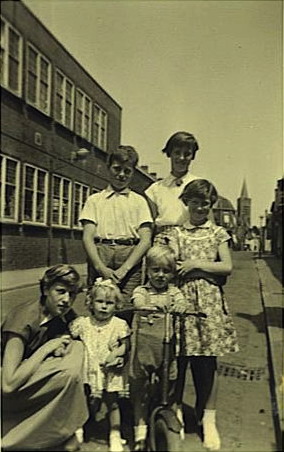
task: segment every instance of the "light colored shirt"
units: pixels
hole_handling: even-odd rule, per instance
[[[83,208],[79,218],[80,221],[88,220],[94,223],[97,227],[97,236],[103,238],[117,239],[120,238],[139,238],[138,230],[144,223],[153,223],[153,221],[149,207],[145,198],[127,188],[119,192],[114,191],[111,186],[109,186],[100,192],[89,196]]]
[[[201,178],[188,172],[181,178],[177,178],[171,174],[165,178],[152,184],[145,192],[150,199],[156,206],[158,211],[158,215],[155,221],[157,226],[163,226],[182,225],[189,218],[188,209],[179,198],[185,186],[192,181]]]
[[[171,284],[162,292],[157,291],[148,281],[145,285],[136,287],[133,292],[132,299],[133,304],[136,309],[145,308],[150,306],[154,306],[158,308],[162,308],[167,307],[170,311],[180,306],[187,307],[185,298],[179,288]]]

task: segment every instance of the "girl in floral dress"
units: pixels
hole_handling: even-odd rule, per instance
[[[92,407],[94,411],[98,410],[103,397],[108,408],[110,428],[109,438],[110,452],[119,452],[123,450],[120,428],[121,421],[118,400],[118,396],[120,392],[125,392],[128,388],[127,377],[124,366],[126,355],[129,349],[129,343],[130,331],[126,321],[114,316],[115,312],[123,302],[122,296],[117,286],[110,280],[105,280],[98,278],[94,284],[87,297],[86,303],[89,308],[91,317],[79,317],[73,321],[70,327],[70,331],[73,337],[81,339],[85,346],[84,382],[89,386],[91,402]]]
[[[181,195],[181,199],[188,208],[190,217],[183,225],[173,228],[169,236],[169,244],[176,253],[178,273],[181,289],[188,303],[189,311],[204,312],[208,318],[187,317],[182,324],[180,361],[179,366],[180,371],[176,388],[176,398],[179,409],[181,409],[186,367],[186,363],[190,362],[191,369],[196,392],[196,417],[203,427],[203,445],[211,450],[220,450],[220,439],[216,424],[217,368],[217,356],[222,356],[227,353],[238,351],[238,346],[236,332],[224,295],[222,286],[226,277],[232,270],[232,263],[228,243],[230,237],[224,228],[212,223],[208,218],[210,209],[216,201],[218,196],[215,187],[205,179],[197,179],[186,185]]]

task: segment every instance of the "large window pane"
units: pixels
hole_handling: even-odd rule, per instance
[[[1,155],[1,167],[0,171],[1,177],[1,191],[0,195],[1,203],[0,210],[1,214],[0,215],[3,220],[8,220],[17,221],[18,212],[19,186],[19,162],[15,160],[8,157]]]
[[[29,165],[24,165],[25,172],[24,201],[24,221],[46,224],[47,220],[47,177],[47,172],[36,167]]]

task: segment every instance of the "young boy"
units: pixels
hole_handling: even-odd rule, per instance
[[[151,245],[152,217],[146,199],[129,188],[139,157],[133,146],[119,146],[119,148],[108,156],[107,165],[109,173],[109,185],[103,190],[90,196],[87,200],[81,212],[80,219],[83,225],[83,242],[88,258],[88,287],[92,286],[96,278],[101,276],[105,279],[110,279],[120,287],[126,301],[128,301],[135,287],[141,284],[141,259]]]
[[[146,284],[136,288],[133,293],[132,300],[135,309],[149,309],[149,312],[135,314],[133,322],[133,333],[131,347],[130,370],[130,388],[134,409],[134,432],[135,440],[134,451],[144,451],[148,428],[149,386],[149,381],[152,374],[161,375],[163,361],[164,311],[174,311],[182,313],[186,311],[187,305],[183,295],[180,290],[171,283],[176,270],[175,253],[167,246],[154,245],[146,254],[146,265],[148,280]],[[175,355],[179,352],[172,341],[170,361],[169,379],[173,382],[177,377],[177,369]],[[150,313],[151,308],[156,308],[159,312]],[[172,340],[173,338],[173,327],[172,329]]]

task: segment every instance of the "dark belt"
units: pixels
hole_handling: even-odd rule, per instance
[[[140,240],[137,238],[131,238],[109,239],[105,238],[95,237],[94,240],[95,243],[100,243],[110,245],[124,245],[129,246],[138,244]]]

